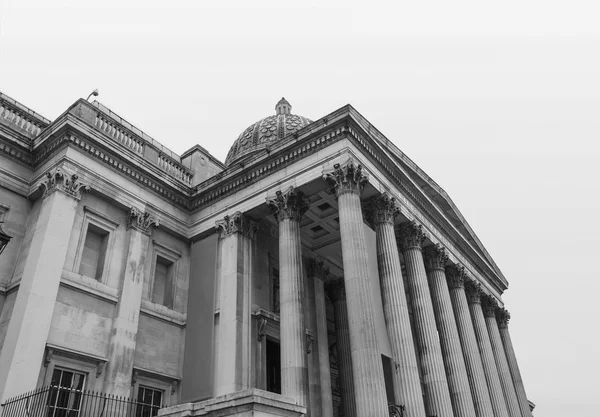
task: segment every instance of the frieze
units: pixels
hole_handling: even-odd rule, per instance
[[[55,191],[59,191],[64,193],[79,201],[81,198],[83,192],[88,192],[91,190],[89,186],[82,184],[79,180],[77,174],[67,174],[62,168],[58,167],[46,173],[45,179],[40,184],[37,188],[42,189],[45,197],[51,194]]]
[[[368,223],[376,227],[378,224],[385,223],[394,224],[394,220],[400,213],[400,208],[395,198],[385,192],[380,195],[370,198],[364,205],[363,212]]]
[[[355,193],[360,195],[368,181],[368,175],[363,173],[363,169],[362,165],[356,163],[351,159],[343,164],[334,164],[333,168],[323,172],[323,178],[331,187],[332,191],[338,197],[343,194],[348,193]]]
[[[423,244],[427,238],[427,236],[423,231],[422,226],[413,221],[409,221],[401,224],[397,229],[398,234],[397,239],[398,245],[401,251],[404,252],[410,249],[416,249],[421,250]]]
[[[440,270],[444,270],[445,265],[448,260],[448,256],[444,248],[438,244],[428,246],[423,249],[423,255],[425,267],[427,271]]]
[[[146,234],[151,234],[153,228],[157,228],[159,225],[159,221],[153,216],[147,212],[143,212],[135,207],[131,207],[128,213],[127,218],[127,228],[134,228]]]
[[[313,258],[309,258],[306,262],[306,268],[307,276],[314,277],[318,278],[322,280],[326,280],[329,275],[329,269],[322,261],[318,261]]]
[[[215,227],[218,231],[221,238],[237,233],[239,233],[251,239],[255,239],[258,228],[258,223],[254,221],[244,214],[238,211],[231,216],[227,215],[221,220],[220,220],[215,223]]]
[[[267,197],[266,200],[267,204],[278,222],[286,219],[290,219],[300,221],[303,216],[309,208],[310,202],[303,192],[291,186],[285,192],[277,191],[275,196]]]

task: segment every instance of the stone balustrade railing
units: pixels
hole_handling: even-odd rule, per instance
[[[118,142],[119,142],[134,152],[140,155],[143,155],[144,149],[144,141],[140,138],[138,138],[122,129],[118,124],[102,115],[101,113],[96,113],[95,127],[112,137]]]
[[[41,132],[41,131],[51,122],[7,96],[1,93],[0,94],[0,121],[10,125],[20,131],[27,136],[34,138],[38,136]]]
[[[163,154],[159,154],[157,164],[161,168],[171,175],[176,177],[188,185],[191,185],[193,176],[193,174],[179,163],[170,158]]]

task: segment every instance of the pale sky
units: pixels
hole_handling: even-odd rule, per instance
[[[600,10],[595,1],[456,1],[386,2],[320,1],[97,1],[4,0],[0,9],[0,90],[52,120],[74,102],[98,87],[98,100],[178,154],[197,143],[223,161],[231,144],[248,125],[274,112],[275,103],[284,95],[293,106],[292,112],[315,120],[349,102],[447,191],[511,283],[503,298],[512,316],[510,327],[528,397],[537,404],[535,417],[598,416],[600,412],[600,331],[597,295],[600,291],[597,260],[600,256]]]

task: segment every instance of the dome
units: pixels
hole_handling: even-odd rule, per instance
[[[278,141],[313,122],[305,117],[291,114],[291,106],[288,101],[283,98],[275,106],[276,114],[262,119],[251,125],[241,133],[230,149],[225,161],[225,165],[229,166],[246,158],[254,154],[259,151],[269,147]]]

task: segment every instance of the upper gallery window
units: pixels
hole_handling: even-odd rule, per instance
[[[89,224],[87,231],[81,256],[81,260],[79,270],[79,274],[91,277],[99,281],[101,281],[103,275],[109,236],[109,232],[93,224]]]
[[[178,262],[181,257],[181,253],[155,240],[153,242],[154,253],[153,258],[154,259],[153,266],[152,275],[148,283],[149,287],[147,292],[149,301],[173,309],[175,304],[175,297],[177,285],[177,278]]]

